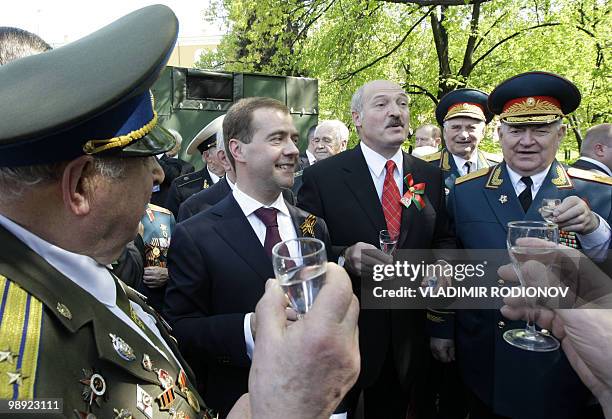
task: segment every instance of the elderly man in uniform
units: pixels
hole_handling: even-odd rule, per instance
[[[580,102],[580,93],[574,84],[558,75],[542,72],[531,72],[516,76],[501,83],[489,96],[488,105],[490,110],[500,116],[501,124],[498,131],[504,157],[503,163],[459,177],[449,197],[449,212],[454,223],[459,244],[467,249],[506,249],[507,222],[522,220],[543,220],[538,210],[544,198],[559,198],[562,203],[554,210],[553,221],[558,224],[565,244],[580,246],[588,253],[600,257],[605,254],[610,243],[610,222],[612,202],[612,183],[609,178],[598,177],[590,172],[563,167],[554,157],[567,130],[561,119],[576,109]],[[433,336],[447,339],[436,345],[440,358],[451,359],[455,351],[463,379],[470,391],[469,403],[471,418],[507,417],[520,419],[543,418],[579,418],[590,396],[563,354],[557,351],[545,353],[530,352],[510,346],[502,337],[506,330],[524,328],[524,323],[510,321],[494,310],[460,310],[453,316],[431,316]]]
[[[592,127],[587,131],[582,143],[580,153],[580,157],[572,166],[580,169],[592,171],[600,175],[607,176],[612,176],[612,124],[608,123],[604,123]]]
[[[487,108],[487,94],[477,89],[465,88],[451,91],[443,97],[436,108],[436,119],[443,128],[445,147],[439,152],[422,157],[425,160],[439,166],[445,175],[445,183],[449,190],[456,178],[485,167],[488,167],[500,161],[495,155],[481,151],[478,147],[484,137],[486,124],[490,122],[493,115]]]
[[[180,204],[194,194],[202,190],[207,189],[217,183],[225,174],[225,170],[217,155],[216,134],[221,128],[223,123],[224,115],[221,115],[213,120],[200,131],[193,139],[187,147],[187,154],[192,155],[197,152],[201,153],[202,158],[206,165],[203,169],[183,176],[177,177],[173,182],[169,191],[165,206],[178,218]]]
[[[45,404],[44,417],[204,417],[212,416],[195,390],[193,375],[181,356],[161,317],[147,306],[140,295],[123,284],[107,269],[135,234],[153,185],[162,181],[164,175],[154,156],[173,147],[173,136],[158,126],[149,91],[171,52],[179,29],[175,15],[166,6],[151,6],[135,12],[76,42],[44,54],[24,58],[0,67],[0,241],[3,245],[0,260],[0,401],[55,397],[60,403]],[[328,267],[335,280],[322,288],[309,319],[290,332],[284,327],[285,298],[274,280],[269,281],[263,303],[257,310],[260,332],[253,362],[258,367],[251,376],[251,400],[245,397],[232,413],[234,418],[255,417],[326,417],[357,377],[358,359],[355,324],[358,310],[347,276],[332,265]],[[331,362],[319,368],[321,344],[331,360],[339,356],[342,371],[331,369]],[[50,106],[40,106],[47,97],[62,98]],[[87,85],[87,95],[72,94]],[[282,395],[270,390],[274,388],[286,388]],[[299,412],[316,412],[319,416],[303,415]],[[304,390],[289,388],[297,382]]]

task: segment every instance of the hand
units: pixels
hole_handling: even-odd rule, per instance
[[[143,282],[147,287],[152,288],[158,288],[166,285],[166,283],[169,277],[168,274],[168,269],[163,267],[150,266],[144,268]]]
[[[249,395],[248,393],[242,395],[234,405],[226,418],[227,419],[250,419],[251,417]]]
[[[288,306],[285,310],[286,320],[286,325],[289,326],[299,319],[296,311]],[[256,330],[257,326],[256,317],[256,313],[251,313],[250,319],[250,323],[251,333],[254,342],[256,338]],[[289,304],[288,300],[286,304]]]
[[[575,232],[579,234],[588,234],[596,230],[599,225],[599,218],[590,209],[584,200],[576,196],[569,196],[562,201],[555,209],[553,213],[553,221],[558,224],[560,229],[570,232]]]
[[[372,244],[361,242],[359,242],[346,249],[344,254],[345,260],[344,268],[353,275],[361,276],[362,273],[373,273],[373,266],[377,264],[393,264],[393,257],[386,254]],[[368,254],[363,254],[364,250],[369,250]]]
[[[444,363],[448,363],[455,360],[455,349],[454,340],[450,339],[435,338],[431,337],[430,340],[430,347],[433,357],[437,360]]]
[[[300,320],[287,327],[286,314],[287,301],[277,281],[271,278],[266,284],[266,292],[256,307],[258,336],[249,377],[250,400],[252,417],[256,419],[278,419],[282,418],[317,419],[329,417],[341,400],[357,379],[360,363],[357,322],[359,311],[358,299],[353,295],[349,277],[343,269],[328,262],[325,282],[309,312]]]

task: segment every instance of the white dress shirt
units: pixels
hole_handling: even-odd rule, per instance
[[[588,255],[595,259],[599,259],[599,256],[604,256],[609,246],[612,235],[612,231],[607,221],[598,214],[593,212],[599,219],[599,226],[592,232],[588,234],[582,234],[576,233],[577,236],[583,249],[595,251]],[[530,176],[533,182],[531,189],[532,197],[535,198],[543,183],[550,169],[550,164],[545,170],[534,175]],[[525,190],[526,186],[521,180],[522,176],[506,165],[509,177],[517,196]]]
[[[212,172],[207,168],[206,169],[213,183],[214,184],[216,184],[219,180],[221,178]]]
[[[165,348],[158,348],[123,310],[116,305],[116,288],[114,280],[107,268],[88,256],[71,252],[50,243],[32,233],[0,214],[0,224],[9,231],[52,266],[107,307],[111,312],[134,330],[160,352],[165,358],[169,360],[167,353],[171,353],[177,364],[180,364],[162,337],[157,327],[155,319],[134,302],[130,301],[132,308],[137,315],[165,346]]]
[[[466,163],[469,162],[471,166],[470,168],[470,172],[477,170],[478,158],[478,153],[476,150],[472,155],[469,160],[467,160],[457,155],[451,154],[453,158],[457,168],[460,176],[464,176],[464,175],[468,174],[467,168],[465,166]]]
[[[393,176],[399,191],[400,195],[403,195],[403,156],[401,148],[389,159],[386,158],[376,152],[361,141],[360,146],[361,148],[377,192],[379,200],[382,202],[382,196],[384,181],[386,174],[386,164],[388,160],[394,160],[396,167]]]
[[[253,213],[261,207],[278,209],[277,218],[279,233],[282,241],[289,240],[297,237],[297,235],[288,209],[281,193],[274,202],[269,206],[261,203],[240,190],[238,185],[235,184],[232,192],[234,197],[259,240],[262,246],[264,245],[266,233],[266,225]],[[243,325],[247,354],[251,360],[252,359],[254,343],[250,325],[250,320],[252,313],[246,313]],[[289,248],[290,254],[295,254],[295,248]]]
[[[309,165],[312,165],[316,163],[316,158],[313,153],[311,153],[307,148],[306,153],[305,153],[308,159]]]

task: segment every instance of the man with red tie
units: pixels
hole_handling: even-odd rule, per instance
[[[398,236],[398,249],[427,249],[441,247],[454,247],[454,239],[449,232],[445,203],[444,180],[440,169],[402,151],[401,146],[406,139],[409,128],[408,96],[400,86],[390,81],[378,80],[364,84],[354,95],[351,106],[353,121],[362,142],[355,148],[331,157],[305,170],[303,176],[304,183],[298,195],[298,206],[325,219],[328,226],[333,249],[351,276],[355,293],[359,296],[361,287],[362,250],[378,250],[380,230],[386,229]],[[358,386],[364,390],[365,418],[404,419],[413,384],[426,357],[425,335],[423,329],[424,313],[418,310],[362,310],[359,319],[362,368]],[[413,205],[406,207],[399,201],[410,183],[424,183],[423,206]],[[377,263],[389,263],[390,257],[380,252]]]
[[[299,152],[294,142],[299,134],[285,105],[273,99],[256,97],[241,100],[232,106],[226,115],[223,124],[226,153],[236,176],[234,188],[226,197],[205,212],[201,212],[177,225],[168,255],[169,280],[164,303],[165,310],[182,351],[194,369],[200,388],[209,403],[224,417],[239,397],[247,391],[248,377],[255,337],[255,306],[264,293],[264,286],[267,279],[274,276],[271,259],[271,249],[278,242],[302,236],[316,237],[328,244],[328,232],[323,221],[291,205],[283,199],[282,190],[292,186]]]

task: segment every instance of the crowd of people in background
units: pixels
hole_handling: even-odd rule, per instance
[[[242,98],[200,130],[185,146],[180,130],[165,130],[158,121],[148,92],[176,39],[177,21],[165,6],[152,6],[136,12],[72,45],[54,50],[35,35],[13,28],[0,28],[0,239],[4,248],[0,258],[0,399],[63,398],[64,414],[79,417],[161,417],[393,419],[420,418],[612,418],[612,318],[606,291],[589,310],[562,310],[543,304],[537,322],[563,342],[560,350],[544,353],[524,351],[504,342],[504,332],[524,326],[529,309],[510,301],[500,310],[359,310],[363,273],[376,264],[391,264],[394,257],[379,250],[379,231],[388,230],[397,240],[397,249],[506,249],[508,221],[541,220],[538,208],[543,198],[560,199],[552,216],[561,233],[561,242],[597,274],[597,289],[608,289],[612,267],[606,255],[612,240],[612,123],[590,126],[582,141],[579,158],[569,167],[555,158],[568,129],[562,121],[579,107],[582,94],[572,82],[557,74],[532,70],[501,82],[491,93],[464,87],[444,95],[434,110],[436,120],[414,130],[414,148],[408,153],[410,118],[408,94],[396,81],[372,80],[356,89],[350,107],[350,125],[360,141],[348,150],[350,128],[340,120],[322,120],[308,130],[305,152],[299,152],[300,134],[286,105],[272,98]],[[328,260],[326,281],[311,312],[299,320],[274,278],[271,249],[281,241],[310,236],[325,242]],[[501,154],[485,152],[479,146],[491,121],[496,121]],[[421,205],[406,205],[402,198],[415,183],[425,184]],[[48,96],[65,98],[65,105],[32,114]],[[499,286],[510,286],[517,281],[516,272],[500,265]],[[90,87],[90,95],[73,98],[80,85]],[[112,83],[102,84],[95,77],[102,72]],[[123,61],[112,48],[121,43]],[[131,53],[140,57],[135,65],[128,59]],[[193,164],[201,158],[203,168],[196,171]]]

